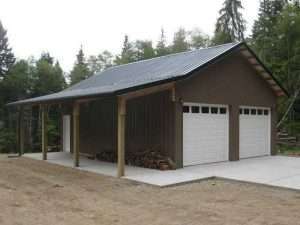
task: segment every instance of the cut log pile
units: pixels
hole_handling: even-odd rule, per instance
[[[163,155],[159,150],[150,149],[144,151],[136,152],[128,154],[126,158],[126,162],[128,165],[132,165],[147,168],[163,170],[168,170],[175,169],[175,164],[170,158]]]
[[[125,161],[127,165],[137,166],[147,168],[163,170],[171,170],[176,168],[174,162],[168,157],[164,156],[161,152],[161,151],[154,149],[148,149],[148,150],[133,152],[129,152],[131,151],[126,152]],[[96,156],[97,159],[103,161],[115,163],[117,162],[117,152],[109,150],[105,151],[100,152],[102,153],[97,153]]]
[[[300,146],[300,144],[297,140],[297,138],[293,136],[289,136],[289,134],[287,132],[283,131],[279,132],[278,131],[277,138],[277,143],[279,144],[291,146]]]

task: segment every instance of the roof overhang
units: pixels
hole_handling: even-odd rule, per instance
[[[289,96],[289,94],[281,85],[278,81],[272,74],[270,70],[266,67],[256,55],[247,45],[248,44],[243,43],[239,48],[239,49],[241,53],[247,60],[257,72],[268,84],[274,92],[277,97],[285,96]]]

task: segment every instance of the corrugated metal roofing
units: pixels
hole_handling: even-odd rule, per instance
[[[185,52],[163,56],[127,64],[112,67],[64,90],[60,92],[52,94],[11,103],[10,105],[35,103],[66,99],[71,98],[75,98],[98,95],[111,95],[126,89],[154,84],[161,81],[176,79],[180,79],[194,70],[208,63],[212,60],[243,43],[228,43],[230,44],[221,45],[213,47]]]

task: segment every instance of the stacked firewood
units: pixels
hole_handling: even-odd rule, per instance
[[[170,158],[163,155],[160,150],[156,149],[152,148],[154,149],[150,149],[142,151],[130,151],[126,152],[125,161],[126,165],[130,165],[135,166],[147,168],[163,170],[167,170],[176,169],[175,164]],[[117,151],[107,150],[96,154],[96,158],[99,160],[109,162],[116,163],[117,161]]]
[[[163,170],[168,170],[175,169],[175,165],[173,161],[168,157],[164,156],[159,150],[149,149],[144,151],[134,152],[127,154],[126,160],[126,164],[131,165],[147,168]]]
[[[281,144],[289,146],[299,146],[300,144],[297,140],[297,137],[291,136],[286,132],[284,131],[280,131],[282,132],[278,132],[277,137],[277,144]]]

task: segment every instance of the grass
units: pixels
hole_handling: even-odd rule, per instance
[[[300,156],[300,146],[292,146],[284,145],[280,145],[279,144],[278,149],[279,154],[284,155],[291,155]]]

